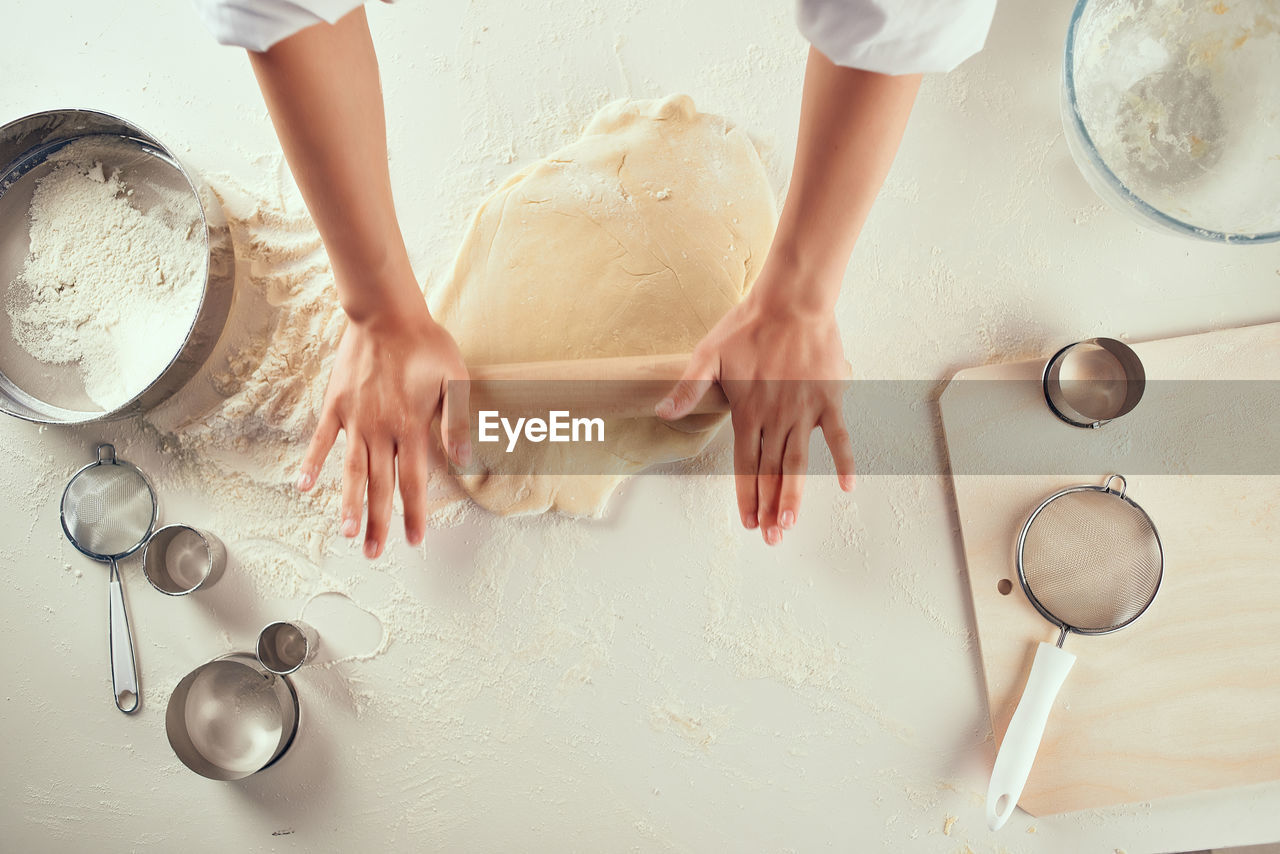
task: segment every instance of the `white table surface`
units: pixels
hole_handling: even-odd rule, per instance
[[[518,524],[512,537],[527,546],[485,551],[485,541],[509,524],[479,517],[433,534],[425,553],[398,546],[380,567],[341,547],[294,596],[266,598],[248,613],[154,594],[133,562],[124,568],[147,704],[130,718],[112,708],[107,680],[105,570],[74,554],[57,529],[58,479],[122,427],[53,430],[0,420],[0,556],[4,557],[0,809],[6,850],[569,850],[1003,852],[1157,852],[1280,840],[1280,784],[1038,820],[1019,812],[998,836],[985,831],[982,800],[993,751],[950,488],[942,477],[864,477],[851,501],[823,482],[811,483],[798,531],[779,549],[696,517],[709,506],[724,517],[729,484],[647,476],[628,485],[602,522]],[[1151,338],[1280,319],[1280,249],[1218,247],[1140,230],[1096,199],[1072,165],[1058,123],[1058,75],[1069,2],[1002,2],[986,50],[953,74],[927,80],[898,160],[856,251],[839,308],[847,351],[859,377],[942,380],[963,366],[1046,354],[1065,342],[1099,334]],[[467,214],[496,180],[571,138],[595,107],[615,97],[689,92],[701,108],[733,116],[774,149],[774,178],[784,178],[794,140],[804,50],[785,2],[432,2],[370,9],[382,62],[397,199],[420,275],[439,270],[460,238]],[[213,45],[187,4],[14,3],[5,5],[7,43],[0,55],[0,121],[50,107],[85,106],[121,114],[168,141],[195,169],[253,180],[277,145],[243,54]],[[279,766],[238,785],[204,781],[178,764],[165,741],[163,703],[175,677],[219,653],[249,646],[253,627],[296,611],[331,580],[371,607],[399,595],[413,597],[433,621],[490,632],[485,647],[430,663],[440,685],[407,680],[434,652],[430,627],[393,627],[383,654],[298,675],[306,720],[297,745]],[[211,525],[236,549],[235,511],[161,485],[166,519]],[[147,466],[157,451],[134,441],[127,456]],[[537,566],[538,553],[569,555],[564,565]],[[537,641],[548,620],[564,637]]]

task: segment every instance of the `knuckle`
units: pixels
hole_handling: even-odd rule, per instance
[[[425,488],[426,479],[425,462],[403,467],[399,473],[400,492],[407,500],[411,498],[416,499]]]
[[[371,498],[368,508],[368,516],[370,528],[381,528],[385,527],[389,516],[389,509],[386,502],[378,499]]]
[[[417,500],[419,495],[423,489],[423,478],[416,473],[401,472],[399,479],[399,490],[403,500],[407,503]]]
[[[328,441],[336,434],[339,423],[337,416],[330,408],[324,407],[315,423],[311,441],[313,445]]]
[[[336,417],[341,413],[350,412],[355,409],[355,397],[350,391],[343,389],[336,390],[326,398],[326,409]]]
[[[417,518],[425,515],[423,508],[425,507],[424,500],[425,496],[424,491],[418,488],[405,489],[402,484],[402,499],[404,507],[404,514],[407,519],[411,517]]]
[[[838,425],[824,430],[829,444],[843,446],[850,444],[851,438],[849,431],[842,425]]]
[[[740,441],[748,441],[754,438],[758,441],[759,426],[760,422],[751,406],[743,404],[731,407],[731,423]]]
[[[380,506],[385,499],[389,496],[391,484],[385,476],[379,476],[375,473],[369,479],[368,488],[368,492],[371,505],[376,504]]]

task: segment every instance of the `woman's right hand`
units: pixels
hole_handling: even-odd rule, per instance
[[[431,318],[416,286],[406,306],[349,322],[339,345],[326,392],[318,426],[306,452],[297,485],[302,491],[312,488],[340,430],[347,433],[340,532],[350,539],[359,533],[367,494],[368,519],[365,528],[364,555],[374,559],[382,553],[388,534],[397,474],[403,503],[406,539],[414,546],[423,540],[426,523],[426,490],[432,445],[431,424],[440,417],[442,446],[455,464],[462,466],[470,461],[467,371],[458,347],[448,332]]]

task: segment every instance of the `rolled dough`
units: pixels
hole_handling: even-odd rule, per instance
[[[579,140],[514,175],[477,210],[449,278],[429,296],[433,313],[456,338],[468,365],[650,354],[688,353],[723,314],[742,299],[762,266],[776,226],[775,201],[763,164],[749,136],[721,117],[697,112],[689,96],[677,95],[663,99],[619,101],[606,106],[592,119]],[[474,442],[474,464],[458,476],[462,487],[481,505],[501,515],[560,511],[577,515],[599,515],[621,480],[645,467],[695,455],[707,445],[726,416],[699,416],[675,429],[652,417],[606,422],[604,444],[521,444],[513,461],[499,445]],[[589,474],[537,474],[561,467],[570,454],[573,470]]]

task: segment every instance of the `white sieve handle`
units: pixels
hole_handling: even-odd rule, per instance
[[[1076,659],[1075,655],[1043,641],[1038,646],[1026,685],[997,754],[992,773],[986,804],[987,819],[991,831],[999,830],[1012,814],[1025,785],[1041,742],[1050,711],[1065,679]]]
[[[115,562],[111,560],[111,574],[109,584],[109,633],[112,679],[116,705],[122,712],[131,713],[137,710],[140,702],[140,696],[130,630],[121,581]]]

